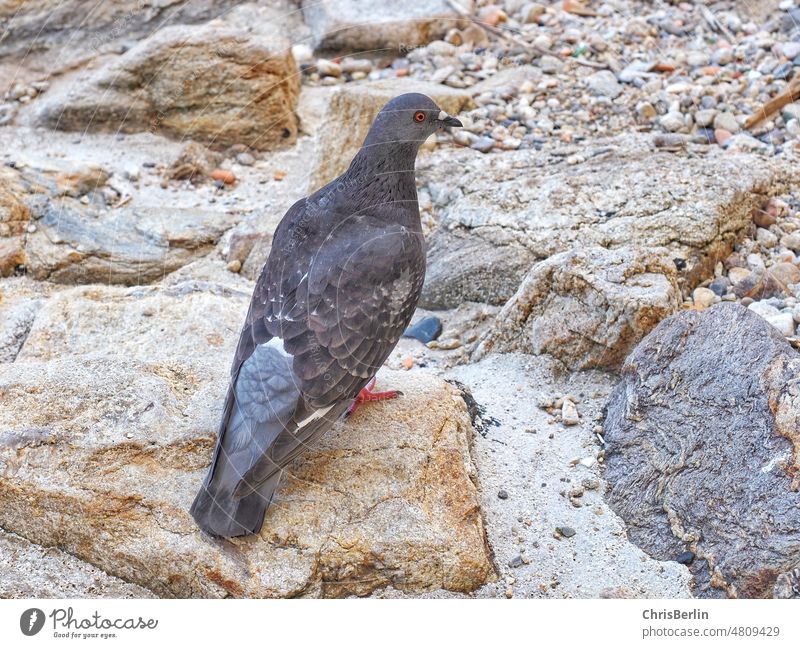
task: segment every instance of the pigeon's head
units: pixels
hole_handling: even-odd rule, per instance
[[[376,144],[413,142],[420,144],[437,130],[463,126],[460,121],[444,112],[430,97],[419,93],[407,93],[394,98],[384,106],[374,120],[365,144]]]

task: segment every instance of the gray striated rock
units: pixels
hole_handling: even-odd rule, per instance
[[[522,351],[537,354],[549,354],[575,369],[617,367],[635,344],[661,320],[679,309],[681,302],[675,267],[667,255],[634,248],[589,248],[560,253],[535,265],[523,280],[521,286],[498,314],[493,325],[480,342],[474,357],[481,358],[493,352]]]
[[[607,480],[611,486],[609,502],[628,525],[630,538],[651,555],[662,560],[674,560],[682,551],[691,550],[697,557],[691,566],[700,596],[766,597],[790,588],[798,580],[791,574],[800,561],[800,356],[761,318],[737,304],[719,304],[704,312],[687,311],[662,322],[633,352],[623,367],[623,379],[609,399],[605,424]]]
[[[37,279],[46,279],[60,283],[95,283],[138,284],[156,280],[198,257],[209,252],[225,231],[235,225],[238,217],[224,212],[172,209],[144,209],[94,210],[68,198],[60,201],[46,201],[39,210],[33,210],[37,231],[28,235],[26,248],[28,271]]]
[[[440,224],[430,238],[427,279],[420,305],[427,308],[451,308],[466,300],[501,304],[510,298],[533,263],[576,246],[668,248],[672,256],[681,260],[680,283],[690,289],[712,272],[715,262],[726,257],[751,221],[753,211],[791,174],[790,169],[748,154],[726,154],[716,151],[704,156],[677,159],[670,153],[652,151],[642,136],[624,136],[597,143],[597,148],[608,152],[580,165],[580,172],[544,152],[522,150],[487,159],[467,149],[441,149],[418,160],[418,175],[433,197]]]
[[[442,37],[451,29],[463,26],[464,21],[445,0],[418,0],[412,3],[381,2],[377,3],[370,0],[314,0],[303,2],[303,15],[311,30],[315,49],[354,52],[397,50],[407,51]],[[470,13],[473,6],[472,0],[460,0],[460,4]]]

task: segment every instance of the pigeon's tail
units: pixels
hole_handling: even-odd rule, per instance
[[[273,475],[253,492],[241,498],[233,497],[236,482],[231,483],[223,478],[225,471],[216,466],[214,476],[209,483],[204,483],[191,506],[190,513],[201,528],[211,535],[223,537],[234,537],[258,533],[262,525],[265,514],[272,500],[281,476],[280,471]]]

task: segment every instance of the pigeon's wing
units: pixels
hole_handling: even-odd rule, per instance
[[[421,234],[397,225],[367,226],[364,219],[352,219],[351,223],[338,228],[315,249],[311,263],[299,284],[275,282],[275,298],[270,300],[266,318],[267,330],[277,337],[282,336],[285,351],[292,357],[293,373],[299,381],[301,396],[293,417],[294,424],[276,438],[268,450],[246,475],[239,493],[249,493],[270,478],[332,425],[369,379],[373,377],[394,347],[413,314],[424,279],[424,247]]]
[[[200,492],[192,506],[191,512],[201,527],[213,534],[227,537],[257,532],[278,482],[279,474],[269,482],[262,482],[258,490],[243,498],[235,493],[243,477],[267,452],[276,439],[294,427],[293,415],[301,398],[301,384],[293,373],[292,357],[284,351],[282,340],[273,336],[266,327],[265,313],[269,302],[270,286],[265,280],[266,268],[256,286],[234,357],[229,385],[212,462]],[[289,211],[282,222],[302,220],[304,201],[299,201]],[[302,259],[297,259],[298,264],[302,266]]]

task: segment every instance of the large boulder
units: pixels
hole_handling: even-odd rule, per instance
[[[25,263],[24,242],[24,235],[29,224],[30,216],[30,210],[21,198],[23,191],[18,174],[6,167],[0,167],[0,277],[10,276],[19,267]]]
[[[439,150],[418,160],[418,176],[432,197],[440,222],[430,241],[428,271],[421,304],[427,308],[451,308],[467,300],[501,304],[510,298],[533,263],[577,246],[668,248],[680,269],[679,281],[690,288],[711,273],[716,262],[726,257],[752,220],[752,215],[790,174],[790,169],[749,154],[712,153],[683,157],[656,151],[640,136],[624,136],[595,144],[600,153],[577,166],[566,165],[562,156],[528,150],[482,155],[471,149]]]
[[[199,27],[175,26],[162,29],[85,78],[79,77],[50,90],[36,105],[35,124],[68,131],[157,132],[176,138],[192,138],[217,146],[240,144],[264,151],[293,143],[298,131],[294,112],[299,92],[299,77],[288,39],[278,33],[250,33],[241,28],[212,24]]]
[[[212,539],[200,533],[187,512],[210,460],[232,352],[248,300],[247,295],[222,285],[188,281],[165,288],[145,287],[128,289],[93,286],[66,290],[45,302],[17,359],[0,367],[0,526],[38,544],[53,545],[118,577],[164,596],[234,596],[261,597],[366,595],[388,585],[410,593],[442,588],[467,593],[494,577],[487,551],[469,447],[472,430],[468,410],[459,392],[440,379],[421,373],[385,373],[378,380],[405,393],[401,399],[364,408],[334,430],[294,465],[259,535],[230,541]]]
[[[470,97],[466,92],[430,82],[403,80],[388,80],[371,83],[347,85],[337,90],[330,98],[317,134],[317,145],[310,181],[310,190],[315,190],[325,185],[345,171],[362,144],[376,115],[389,100],[403,93],[418,92],[428,95],[446,112],[455,115],[472,104]]]
[[[604,427],[607,446],[606,461],[610,504],[627,523],[629,536],[649,554],[661,560],[673,560],[688,550],[695,558],[691,566],[700,596],[761,597],[790,596],[800,570],[800,356],[765,320],[736,304],[720,304],[704,312],[688,311],[663,321],[636,349],[623,366],[622,380],[609,399]]]
[[[464,18],[457,14],[446,0],[417,0],[413,3],[377,2],[370,0],[306,0],[302,3],[304,17],[312,32],[313,46],[317,49],[353,53],[365,51],[383,53],[387,51],[407,51],[443,37],[451,28],[463,26]],[[460,0],[460,4],[468,11],[472,10],[472,0]]]
[[[626,247],[613,249],[594,247],[557,254],[535,265],[525,277],[517,291],[502,309],[476,350],[475,357],[480,358],[492,352],[520,351],[551,355],[572,368],[615,368],[622,362],[632,348],[660,321],[680,308],[681,300],[674,263],[665,253]]]

